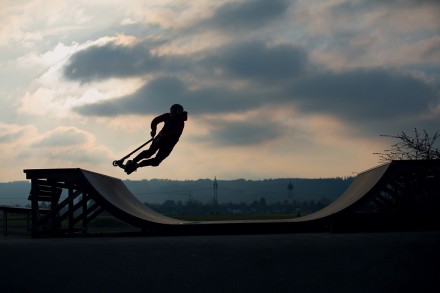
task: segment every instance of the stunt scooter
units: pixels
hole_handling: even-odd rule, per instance
[[[126,164],[124,164],[124,160],[125,160],[131,156],[133,154],[148,144],[154,140],[154,138],[152,138],[140,146],[130,153],[125,156],[119,160],[116,160],[112,162],[113,166],[122,168],[123,169],[125,168]]]

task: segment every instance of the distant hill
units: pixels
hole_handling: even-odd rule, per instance
[[[0,183],[0,205],[12,205],[10,206],[17,205],[24,206],[28,204],[30,205],[30,201],[28,199],[29,194],[30,190],[30,183],[26,181],[15,181],[17,182]]]
[[[332,201],[338,197],[349,185],[352,181],[353,177],[346,178],[308,179],[291,178],[258,180],[247,180],[243,179],[231,180],[218,180],[218,190],[217,188],[218,200],[221,203],[231,202],[238,203],[251,203],[264,197],[268,203],[287,201],[289,194],[288,186],[291,182],[293,186],[292,194],[292,199],[298,201],[313,200],[317,201],[322,198],[326,198]],[[123,181],[128,187],[142,202],[155,203],[162,203],[167,200],[172,200],[185,202],[191,199],[206,203],[212,201],[214,195],[213,180],[209,179],[189,180],[183,181],[171,180],[154,179],[150,180],[133,181],[129,180]],[[31,203],[27,200],[30,190],[30,183],[26,181],[16,181],[18,182],[0,183],[0,205],[27,205]]]

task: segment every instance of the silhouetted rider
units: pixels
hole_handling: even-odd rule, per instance
[[[175,104],[171,106],[169,113],[165,113],[153,119],[151,123],[151,135],[154,139],[148,150],[143,151],[132,160],[128,161],[124,169],[127,174],[130,174],[135,171],[140,167],[151,166],[158,166],[170,154],[177,143],[183,131],[188,114],[180,104]],[[156,137],[157,125],[163,122],[164,124],[160,132],[159,132]],[[155,157],[151,158],[155,153],[157,153]]]

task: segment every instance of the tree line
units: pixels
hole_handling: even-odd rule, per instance
[[[162,214],[172,216],[199,215],[216,215],[214,214],[227,215],[254,214],[286,214],[295,216],[299,216],[312,213],[323,208],[332,202],[330,199],[323,197],[317,201],[313,200],[295,201],[297,200],[287,200],[270,203],[268,203],[265,197],[261,197],[261,198],[250,203],[241,202],[239,203],[235,202],[219,203],[215,202],[205,203],[198,200],[189,200],[185,201],[177,200],[167,200],[160,204],[145,203],[145,205],[157,211]]]

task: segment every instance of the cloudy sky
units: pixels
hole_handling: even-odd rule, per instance
[[[242,0],[238,1],[182,0],[96,0],[92,1],[2,0],[0,4],[0,149],[1,153],[0,182],[25,179],[22,169],[78,167],[126,179],[162,178],[175,179],[217,178],[226,179],[256,179],[290,177],[318,178],[322,177],[349,176],[377,165],[380,159],[373,154],[389,147],[395,141],[379,136],[385,134],[413,133],[413,128],[424,129],[432,133],[440,128],[440,2],[435,0],[394,0],[386,1],[364,0]],[[149,139],[149,125],[152,118],[167,111],[173,103],[181,103],[190,114],[184,133],[171,156],[156,168],[143,168],[127,177],[121,169],[112,166],[112,161],[122,157]]]

